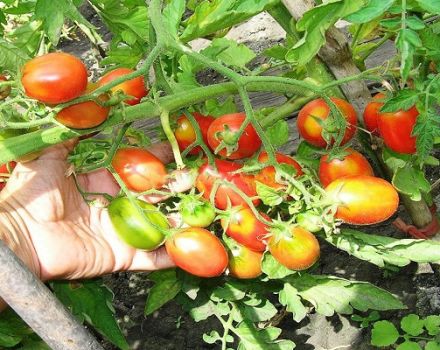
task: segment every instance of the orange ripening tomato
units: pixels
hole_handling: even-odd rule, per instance
[[[11,91],[11,86],[7,85],[9,86],[4,86],[0,87],[0,100],[3,100],[8,97]],[[0,82],[5,82],[9,80],[3,75],[0,75]]]
[[[264,251],[266,248],[265,237],[268,233],[269,227],[257,218],[249,207],[238,210],[232,209],[229,218],[221,218],[221,224],[227,235],[239,243],[255,251]],[[270,219],[267,215],[260,213],[266,220],[270,221]]]
[[[16,165],[16,162],[12,161],[11,162],[4,164],[0,165],[0,192],[5,186],[10,174],[11,174]]]
[[[253,176],[240,173],[232,174],[236,171],[240,169],[243,165],[224,160],[216,159],[215,162],[217,170],[210,166],[207,161],[200,167],[198,176],[196,180],[196,187],[201,194],[202,192],[205,199],[210,200],[211,192],[213,191],[216,181],[226,181],[234,185],[245,194],[249,197],[256,197],[257,195],[254,177]],[[231,206],[247,206],[246,201],[232,188],[226,184],[220,184],[217,188],[215,195],[215,205],[218,209],[225,210],[228,206],[228,202],[230,202]],[[253,198],[253,205],[258,205],[261,201],[257,198]]]
[[[255,180],[275,189],[281,189],[287,187],[281,184],[276,181],[276,169],[272,166],[268,166],[261,170],[255,176]],[[277,152],[275,155],[277,162],[281,164],[286,164],[291,166],[295,168],[296,172],[295,177],[301,176],[303,173],[302,169],[298,162],[291,157]],[[266,150],[260,153],[258,159],[259,163],[266,163],[269,159]]]
[[[228,267],[230,275],[236,278],[243,279],[251,279],[256,278],[262,274],[262,265],[263,253],[254,251],[250,249],[243,245],[235,244],[233,248],[228,251],[229,255],[229,265]]]
[[[207,134],[209,145],[214,152],[222,141],[228,146],[233,147],[232,139],[233,141],[246,118],[245,113],[233,113],[231,114],[227,114],[215,119],[210,126]],[[245,158],[252,156],[261,147],[261,139],[250,122],[245,128],[237,143],[237,149],[228,154],[228,149],[224,148],[218,152],[219,155],[225,158],[233,160]]]
[[[349,176],[337,179],[328,185],[325,190],[328,195],[334,202],[338,204],[338,208],[335,217],[347,223],[358,225],[368,225],[382,222],[392,216],[396,211],[398,207],[399,201],[398,193],[390,183],[380,178],[363,175],[357,175],[353,176]]]
[[[228,255],[226,250],[219,238],[209,231],[203,228],[189,227],[178,231],[169,238],[167,240],[165,244],[166,250],[169,256],[178,267],[194,275],[201,277],[215,277],[221,275],[225,270],[228,265]]]
[[[177,121],[177,127],[174,133],[181,151],[185,150],[189,146],[196,141],[196,134],[191,123],[185,115],[181,115]],[[192,112],[193,115],[196,121],[200,128],[202,135],[204,143],[208,145],[207,133],[209,127],[215,118],[211,116],[205,116],[197,112]],[[199,154],[202,150],[200,146],[198,146],[189,151],[189,154],[194,155]]]
[[[416,151],[416,137],[411,136],[414,127],[419,113],[416,107],[414,106],[407,111],[401,110],[396,112],[384,113],[380,112],[378,118],[379,134],[383,139],[386,146],[395,152],[407,154],[414,154]]]
[[[56,119],[58,121],[67,127],[79,129],[86,129],[95,127],[103,123],[107,118],[110,111],[110,107],[104,107],[93,101],[87,101],[72,105],[63,109],[57,114]],[[96,84],[89,83],[86,90],[86,93],[90,93],[96,89]],[[99,101],[104,102],[108,100],[108,96],[104,94],[99,96]]]
[[[378,117],[380,109],[385,103],[379,102],[387,97],[384,93],[377,93],[373,98],[366,106],[364,112],[363,117],[365,126],[368,131],[375,135],[379,135],[378,126]]]
[[[149,91],[145,85],[143,76],[140,76],[133,79],[129,80],[117,85],[109,90],[115,93],[120,90],[124,92],[127,96],[132,96],[133,98],[125,100],[125,104],[134,105],[138,104],[143,97],[147,95]],[[134,70],[126,68],[118,68],[111,71],[104,75],[98,82],[99,87],[103,86],[120,77],[134,72]]]
[[[341,159],[335,158],[329,161],[329,156],[325,155],[321,157],[319,165],[319,178],[323,187],[325,187],[335,180],[344,176],[357,175],[363,175],[374,176],[373,170],[367,159],[360,153],[349,147],[346,151],[350,153]]]
[[[323,99],[317,99],[308,103],[300,110],[297,121],[298,132],[302,138],[309,143],[315,146],[323,148],[328,145],[322,135],[323,128],[318,119],[324,122],[330,114],[330,108]],[[346,101],[335,97],[330,98],[336,105],[346,120],[347,123],[345,133],[341,145],[346,144],[354,135],[356,131],[357,121],[356,113],[352,105]],[[331,143],[335,143],[333,139]]]
[[[86,89],[88,76],[86,66],[77,58],[69,54],[60,52],[51,53],[37,57],[29,61],[23,66],[21,79],[26,95],[44,103],[54,105],[70,101],[82,95]]]
[[[122,148],[117,151],[112,161],[112,166],[117,173],[121,178],[127,187],[129,189],[136,192],[143,192],[148,190],[161,188],[165,183],[167,174],[165,166],[158,158],[148,151],[144,149],[133,147],[126,148]]]
[[[269,251],[277,261],[286,267],[292,270],[304,270],[312,266],[318,259],[320,255],[320,249],[319,242],[313,234],[306,230],[300,227],[291,226],[286,232],[276,233],[269,238],[268,245]]]

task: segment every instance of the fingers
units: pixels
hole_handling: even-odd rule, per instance
[[[176,266],[167,253],[165,247],[161,247],[153,251],[148,252],[137,250],[133,259],[132,265],[129,268],[130,271],[151,271],[164,269]]]
[[[95,171],[86,174],[82,174],[77,177],[80,186],[85,192],[96,193],[105,193],[111,196],[115,196],[120,192],[120,188],[110,171],[106,169],[102,168]]]

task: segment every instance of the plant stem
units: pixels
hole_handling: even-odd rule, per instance
[[[167,110],[163,110],[160,116],[162,127],[167,138],[172,148],[173,154],[176,162],[177,168],[178,169],[183,169],[185,165],[184,164],[182,158],[177,141],[177,140],[170,126],[169,113]]]

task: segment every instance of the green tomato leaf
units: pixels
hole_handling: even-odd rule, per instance
[[[185,11],[185,0],[174,0],[169,2],[162,12],[162,18],[165,25],[168,30],[168,33],[177,38],[178,32],[179,27],[181,19]]]
[[[427,342],[425,346],[425,350],[440,350],[440,343],[436,341],[430,341],[428,342]]]
[[[90,280],[78,282],[58,281],[50,283],[55,294],[62,303],[67,306],[80,321],[85,321],[91,325],[111,342],[123,350],[130,349],[119,327],[114,315],[114,310],[111,303],[113,298],[112,292],[99,280]]]
[[[266,132],[266,136],[270,139],[271,142],[273,147],[277,148],[285,144],[289,139],[289,126],[287,122],[287,121],[283,120],[279,120],[274,124],[267,128]]]
[[[307,315],[307,310],[303,304],[296,288],[289,283],[285,283],[283,288],[279,294],[279,300],[282,305],[286,306],[286,310],[292,313],[294,319],[297,323],[304,319]]]
[[[3,70],[7,70],[13,72],[17,71],[19,67],[23,65],[26,61],[30,59],[28,55],[24,50],[20,49],[12,44],[0,38],[0,68]]]
[[[250,61],[256,57],[255,53],[250,49],[246,45],[237,43],[236,41],[225,38],[216,38],[211,42],[210,46],[201,51],[202,54],[212,59],[219,61],[224,64],[230,66],[241,68],[245,67]]]
[[[421,346],[417,343],[412,341],[406,341],[403,343],[398,345],[396,349],[397,350],[422,350]]]
[[[249,18],[261,12],[267,8],[277,3],[277,0],[215,0],[211,1],[205,0],[200,3],[194,10],[193,15],[188,18],[185,22],[186,27],[180,38],[182,41],[187,42],[196,38],[203,37],[223,29],[228,28]]]
[[[394,112],[400,110],[408,110],[415,105],[419,98],[419,94],[416,90],[408,89],[404,89],[398,91],[392,98],[388,99],[382,107],[380,111],[383,112]]]
[[[314,146],[304,141],[301,141],[297,149],[297,152],[295,158],[301,163],[312,169],[317,172],[319,168],[319,164],[322,151],[321,149]]]
[[[368,310],[377,310],[381,311],[385,310],[404,309],[405,307],[398,298],[394,296],[390,293],[367,282],[351,281],[331,276],[302,274],[286,277],[284,280],[290,283],[298,290],[298,294],[313,305],[318,313],[327,316],[331,316],[336,312],[342,314],[352,314],[354,309],[364,312]]]
[[[281,193],[271,187],[257,181],[256,184],[256,191],[259,197],[264,204],[274,207],[280,204],[284,201],[284,199]]]
[[[156,271],[148,275],[150,279],[155,282],[154,286],[149,290],[144,312],[145,315],[150,315],[172,299],[180,292],[182,287],[181,283],[177,278],[175,269],[166,269],[168,270]]]
[[[396,45],[399,50],[401,57],[401,64],[400,69],[401,75],[404,81],[408,79],[411,68],[412,70],[414,60],[414,56],[416,48],[421,47],[422,43],[418,33],[411,29],[407,28],[399,31],[396,41]]]
[[[429,315],[431,316],[427,316],[425,320],[424,319],[425,327],[427,330],[429,335],[435,336],[439,334],[440,334],[440,316],[438,315]]]
[[[404,167],[397,170],[394,175],[392,181],[393,186],[400,192],[406,194],[410,196],[412,200],[416,201],[420,201],[423,193],[429,193],[430,189],[431,189],[429,181],[425,177],[424,171],[415,168],[409,164]]]
[[[373,328],[371,334],[371,344],[375,346],[388,346],[396,343],[399,337],[399,333],[395,326],[389,321],[384,320],[382,321],[378,321],[374,323]]]
[[[285,277],[296,273],[296,271],[291,270],[284,266],[279,263],[270,253],[266,252],[264,255],[262,263],[262,271],[267,275],[269,279],[280,279]]]
[[[323,235],[320,236],[333,245],[360,259],[368,261],[380,267],[391,265],[402,267],[414,262],[423,263],[440,261],[440,242],[428,240],[400,239],[365,233],[352,229],[344,229],[338,235],[334,235],[327,237]]]
[[[243,299],[246,295],[246,286],[242,283],[238,281],[230,281],[221,286],[216,288],[210,298],[214,297],[220,300],[236,301]]]
[[[24,339],[33,332],[32,329],[11,309],[9,308],[0,314],[0,346],[8,348],[13,347],[20,343]]]
[[[222,338],[218,332],[216,331],[211,331],[209,334],[205,333],[203,335],[203,339],[206,343],[211,344],[213,344],[217,342],[222,340]]]
[[[424,321],[420,319],[418,315],[412,314],[405,316],[401,321],[401,328],[408,334],[412,336],[418,336],[424,332]]]
[[[269,300],[264,300],[260,305],[254,306],[250,306],[243,304],[240,305],[239,308],[241,312],[244,319],[253,322],[260,322],[269,320],[275,316],[277,312],[277,310],[273,304]]]
[[[281,329],[273,327],[270,327],[262,329],[258,329],[251,323],[246,322],[248,321],[243,321],[234,331],[240,340],[240,344],[238,349],[245,350],[289,350],[294,349],[295,345],[292,341],[288,340],[276,340],[281,333]]]
[[[236,112],[237,108],[233,97],[229,96],[222,102],[217,99],[212,99],[206,100],[202,111],[204,115],[210,115],[214,117],[218,117],[226,114],[230,114]]]
[[[352,23],[356,23],[357,24],[369,22],[378,17],[382,16],[385,12],[396,0],[369,0],[369,2],[359,10],[345,17],[346,20]]]
[[[416,120],[416,124],[413,130],[413,135],[417,136],[416,142],[417,154],[421,160],[426,161],[428,157],[434,146],[436,138],[440,137],[440,116],[437,111],[429,110],[429,111],[420,113]]]
[[[436,14],[440,14],[440,2],[437,0],[416,0],[419,6],[423,8],[425,10],[431,13]]]
[[[144,54],[144,52],[138,45],[134,46],[126,46],[125,44],[120,46],[118,45],[114,46],[112,45],[107,53],[107,57],[106,57],[99,63],[104,66],[108,65],[112,65],[112,68],[121,67],[131,68],[135,68],[141,59]]]
[[[43,341],[36,335],[32,334],[24,339],[20,345],[20,346],[19,350],[51,350],[51,348]]]

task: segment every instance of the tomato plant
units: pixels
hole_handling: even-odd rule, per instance
[[[199,198],[195,196],[187,195],[180,201],[179,206],[179,211],[182,217],[182,220],[188,225],[194,227],[206,227],[210,225],[214,220],[216,216],[215,209],[210,202]]]
[[[363,225],[379,223],[387,219],[395,213],[398,207],[399,201],[398,193],[390,183],[380,178],[363,175],[354,175],[340,178],[332,182],[325,188],[328,195],[338,206],[336,214],[336,218],[352,224]]]
[[[253,176],[235,172],[241,169],[242,165],[225,160],[215,159],[216,170],[206,162],[199,170],[199,174],[196,181],[196,186],[199,192],[201,192],[206,199],[210,201],[212,194],[214,197],[214,202],[216,207],[223,210],[227,208],[229,204],[232,206],[247,206],[246,200],[237,190],[250,197],[255,197],[256,193],[255,184]],[[254,198],[252,201],[255,205],[259,203],[259,198]]]
[[[228,264],[229,274],[232,276],[241,279],[249,279],[256,278],[262,274],[262,265],[263,253],[255,251],[250,249],[245,246],[238,244],[233,244],[229,251],[229,266]]]
[[[345,153],[330,160],[328,154],[321,157],[319,165],[319,177],[321,184],[325,187],[335,180],[342,177],[352,175],[363,175],[374,176],[373,170],[367,159],[360,153],[351,148],[347,148],[343,153]]]
[[[412,135],[413,130],[419,115],[418,109],[414,106],[407,110],[398,110],[400,111],[386,113],[380,112],[378,118],[378,124],[380,136],[383,138],[385,145],[395,152],[408,154],[412,154],[416,152],[416,137]]]
[[[320,249],[319,242],[313,234],[303,228],[294,226],[286,227],[281,230],[275,230],[268,241],[268,248],[271,254],[283,265],[292,270],[305,270],[312,266],[318,259],[320,255]]]
[[[323,132],[334,133],[338,130],[333,126],[329,127],[326,122],[331,110],[329,105],[322,99],[316,99],[306,104],[299,112],[297,120],[297,125],[300,136],[313,145],[319,147],[327,147],[327,141],[323,136]],[[341,146],[347,143],[354,135],[356,131],[357,121],[356,113],[352,105],[346,101],[336,97],[332,97],[331,99],[346,120],[346,128],[341,142]],[[334,143],[334,138],[332,135],[330,143]]]
[[[47,104],[57,104],[67,102],[80,96],[85,92],[87,85],[87,70],[85,66],[79,59],[72,55],[60,52],[51,53],[37,57],[27,62],[23,67],[21,81],[26,94],[30,97]]]
[[[0,88],[0,101],[3,100],[8,97],[11,91],[11,86],[3,86],[1,87]],[[1,82],[5,82],[8,80],[4,75],[0,75],[0,84]]]
[[[269,229],[267,225],[260,221],[255,215],[250,208],[247,207],[242,209],[232,208],[229,215],[226,217],[221,219],[221,224],[227,235],[239,243],[255,251],[264,251],[266,248],[266,238]],[[266,220],[270,220],[268,216],[264,214],[261,214]]]
[[[140,76],[135,78],[128,80],[109,89],[114,93],[121,91],[125,94],[131,97],[125,100],[125,104],[126,103],[130,105],[135,105],[139,103],[141,98],[147,95],[149,91],[146,87],[143,77]],[[118,68],[111,71],[104,75],[98,82],[98,86],[103,86],[113,81],[114,80],[123,76],[134,72],[133,70],[126,68]]]
[[[165,184],[167,172],[164,165],[158,158],[148,151],[140,148],[129,147],[119,149],[115,154],[112,161],[112,166],[116,172],[121,178],[129,189],[138,192],[148,191],[148,190],[161,188]]]
[[[177,126],[174,132],[176,138],[181,151],[185,150],[186,148],[196,141],[196,134],[191,123],[185,115],[181,115],[177,120]],[[196,121],[200,128],[202,135],[204,144],[208,145],[208,139],[207,135],[208,129],[211,124],[215,119],[211,116],[206,116],[201,114],[197,112],[192,112],[193,115]],[[197,146],[189,151],[189,154],[196,155],[202,151],[201,147]]]
[[[225,248],[217,237],[209,231],[202,228],[192,227],[190,228],[182,229],[176,232],[167,240],[165,244],[167,252],[176,265],[182,269],[194,275],[201,277],[215,277],[220,275],[224,272],[228,265],[228,255]]]
[[[239,129],[245,121],[246,117],[245,113],[234,113],[221,116],[214,120],[209,127],[207,134],[209,145],[211,149],[221,156],[232,160],[246,158],[251,156],[261,147],[261,141],[253,126],[249,124],[245,127],[243,133],[239,136]],[[218,151],[217,151],[218,147],[222,148]]]
[[[364,111],[363,118],[366,129],[375,135],[379,135],[378,124],[378,118],[380,110],[384,104],[382,101],[387,96],[383,93],[377,93],[373,98],[366,106]]]
[[[59,112],[56,116],[56,120],[70,128],[81,129],[93,128],[103,123],[107,118],[111,108],[102,106],[96,102],[92,101],[86,101],[66,107]],[[92,93],[97,87],[95,84],[89,83],[86,90],[86,93]],[[102,104],[108,100],[108,96],[102,94],[99,99]]]

